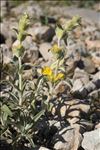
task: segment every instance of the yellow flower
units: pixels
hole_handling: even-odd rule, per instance
[[[50,67],[46,66],[42,69],[42,74],[45,76],[47,76],[48,80],[54,83],[55,82],[59,80],[64,78],[64,74],[62,73],[58,73],[56,76],[53,71]]]
[[[54,80],[55,82],[59,80],[64,78],[64,74],[62,73],[58,73],[54,78]]]
[[[58,45],[56,43],[51,49],[52,52],[54,53],[58,53],[62,51],[62,48],[58,47]]]
[[[51,68],[47,66],[45,66],[42,70],[42,74],[47,76],[51,76],[52,74],[53,73]]]

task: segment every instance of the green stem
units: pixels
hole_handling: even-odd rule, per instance
[[[56,71],[55,69],[55,75],[59,74],[58,73],[59,65],[59,58],[57,61]]]
[[[21,70],[22,66],[21,57],[18,58],[19,64],[19,91],[20,89],[19,96],[19,105],[22,105],[22,71]]]
[[[58,38],[58,47],[60,47],[60,38]]]
[[[59,65],[60,60],[58,58],[57,67],[56,65],[55,75],[59,74],[58,73]],[[60,47],[60,39],[58,37],[58,47]]]

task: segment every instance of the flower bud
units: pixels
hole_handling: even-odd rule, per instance
[[[17,40],[13,43],[12,47],[13,55],[16,55],[14,56],[18,57],[22,56],[24,52],[24,48],[22,44],[21,44],[19,40]]]

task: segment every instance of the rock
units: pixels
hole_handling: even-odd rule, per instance
[[[72,124],[79,121],[80,118],[85,118],[87,113],[87,117],[90,109],[90,105],[86,103],[81,102],[78,100],[72,100],[72,104],[70,101],[68,105],[68,103],[65,104],[69,106],[66,107],[70,107],[66,109],[66,113],[65,117],[66,115],[66,120],[71,124]]]
[[[88,113],[90,108],[90,105],[88,104],[83,103],[79,102],[81,103],[76,104],[76,106],[74,105],[69,108],[75,109],[75,108],[85,113]]]
[[[29,150],[51,150],[45,147],[41,146],[40,147],[36,147]]]
[[[0,4],[1,8],[0,13],[1,11],[0,15],[1,17],[5,17],[7,15],[8,11],[8,1],[6,0],[1,1],[3,0],[1,0]]]
[[[8,32],[9,28],[8,24],[5,23],[7,22],[3,22],[1,23],[0,24],[0,31],[1,35],[3,35],[6,40],[9,36]]]
[[[58,118],[63,118],[67,120],[70,124],[72,124],[78,121],[79,121],[79,120],[81,117],[85,119],[87,119],[90,108],[90,104],[89,106],[88,102],[81,101],[78,99],[71,99],[65,98],[61,100],[61,99],[54,100],[51,102],[53,105],[51,113],[54,115],[58,116]]]
[[[76,68],[74,73],[73,80],[82,79],[84,79],[83,82],[85,85],[88,81],[89,83],[89,77],[87,73],[83,70],[78,68]]]
[[[100,123],[98,123],[95,125],[95,129],[96,129],[100,128]]]
[[[42,146],[37,150],[51,150],[45,147],[42,147]]]
[[[82,73],[80,76],[80,72],[81,74],[82,72],[81,70],[78,74],[77,71],[75,75],[77,75],[73,77],[74,81],[72,91],[73,96],[77,98],[85,98],[89,95],[88,94],[90,94],[91,97],[92,95],[90,93],[94,91],[94,90],[98,90],[100,87],[100,72],[98,72],[94,75],[92,80],[90,82],[89,79],[88,77],[87,79],[88,75],[86,78],[86,73],[84,77],[84,72],[83,75],[83,79],[82,77]],[[97,93],[93,93],[95,97],[95,95]],[[80,79],[77,78],[80,77]],[[75,84],[76,82],[77,84],[78,85]],[[99,93],[98,91],[97,95]]]
[[[64,81],[60,81],[55,88],[55,94],[61,96],[59,95],[65,94],[70,91],[71,87],[70,83],[68,83]]]
[[[30,18],[39,18],[41,14],[42,16],[42,13],[43,15],[42,10],[38,3],[37,3],[33,1],[29,1],[25,3],[23,3],[14,8],[12,8],[11,13],[15,14],[15,16],[20,17],[21,14],[22,16],[22,12],[25,13],[25,12],[29,14]]]
[[[61,7],[57,6],[55,7],[50,7],[50,12],[52,12],[52,14],[58,14],[58,9],[59,11],[59,15],[62,16],[69,17],[67,16],[72,17],[76,15],[77,15],[81,16],[84,20],[91,24],[91,23],[95,23],[99,25],[100,23],[98,20],[99,18],[100,12],[97,12],[91,9],[82,8],[78,8],[74,6],[68,7],[66,9],[66,5],[64,8],[63,6],[63,11]]]
[[[95,84],[91,81],[85,86],[85,88],[88,92],[89,93],[94,90],[96,89],[96,88]]]
[[[100,78],[100,71],[98,71],[93,77],[93,81],[99,80]]]
[[[90,57],[84,57],[82,58],[84,66],[84,70],[88,73],[94,73],[96,69],[95,66],[94,62],[93,61]]]
[[[74,60],[77,55],[77,54],[81,56],[86,56],[87,55],[87,51],[86,48],[83,42],[79,41],[77,43],[72,43],[72,42],[74,42],[73,40],[69,39],[69,45],[67,46],[67,49],[68,49],[67,55],[70,56],[73,55],[74,56]],[[70,43],[71,42],[71,43]]]
[[[70,111],[68,113],[68,117],[72,117],[70,118],[76,117],[80,117],[80,111],[76,109],[71,108],[73,109],[71,110],[70,108]]]
[[[92,31],[92,33],[96,31],[98,29],[95,27],[90,25],[88,26],[87,24],[86,28],[83,28],[82,32],[83,34],[87,34],[88,36]]]
[[[78,117],[74,117],[72,118],[67,118],[67,120],[70,124],[71,126],[76,123],[79,122],[80,118]]]
[[[96,90],[92,91],[94,92],[89,93],[89,97],[94,100],[96,100],[100,98],[100,89]]]
[[[100,148],[100,128],[97,129],[93,131],[87,132],[83,134],[84,137],[82,143],[82,147],[87,150],[99,150]]]
[[[86,39],[85,43],[87,44],[87,48],[90,50],[96,48],[94,49],[99,50],[100,48],[100,41],[98,40],[91,41],[91,40]]]
[[[71,125],[77,122],[79,122],[80,118],[85,118],[87,113],[87,117],[90,109],[90,105],[88,104],[83,103],[79,102],[78,103],[76,102],[74,103],[68,107],[70,108],[68,110],[67,108],[66,118],[67,120],[70,124]]]
[[[70,127],[68,128],[64,128],[55,134],[53,138],[54,148],[56,150],[77,150],[80,145],[82,138],[81,134],[80,134],[74,129]]]
[[[73,84],[72,93],[74,93],[80,90],[81,88],[82,90],[82,87],[86,85],[89,81],[89,77],[87,73],[83,70],[78,68],[76,68],[74,73],[73,80]]]
[[[65,105],[61,107],[60,112],[61,117],[64,117],[66,113],[66,106]]]
[[[80,79],[76,79],[78,80],[75,80],[73,84],[72,93],[76,93],[75,92],[80,90],[83,86],[83,84],[81,80]]]
[[[39,41],[51,42],[54,35],[55,35],[55,31],[53,27],[47,26],[46,25],[42,26],[39,24],[38,26],[37,24],[35,25],[31,28],[28,30],[28,34],[29,32],[33,37],[33,39],[39,43],[41,42]]]
[[[28,62],[34,63],[39,57],[39,52],[38,47],[36,43],[32,41],[32,37],[28,37],[24,40],[23,45],[25,49],[25,53],[23,59],[24,64],[25,62],[30,63]]]
[[[96,56],[96,52],[95,54],[92,54],[92,60],[96,68],[99,68],[100,66],[100,52],[98,55],[98,52]]]
[[[0,63],[3,63],[3,65],[8,64],[12,61],[12,57],[13,57],[11,52],[7,46],[8,45],[2,44],[1,43],[0,52]]]
[[[82,130],[82,128],[84,132],[89,131],[91,131],[92,130],[94,126],[93,123],[89,122],[88,120],[82,119],[79,121],[80,129],[80,133],[83,134]]]
[[[49,51],[51,47],[51,44],[46,42],[41,44],[40,43],[39,50],[40,53],[44,59],[44,60],[48,61],[46,60],[51,60],[53,56],[51,52],[52,51]]]
[[[8,20],[3,20],[3,21],[0,26],[1,30],[0,31],[1,34],[4,38],[5,40],[6,41],[2,43],[6,43],[9,48],[11,48],[12,44],[16,39],[16,34],[13,29],[13,28],[17,28],[18,27],[18,23],[14,20],[16,19],[11,18]]]
[[[61,121],[55,120],[57,119],[51,119],[53,120],[49,120],[49,122],[50,126],[54,126],[55,127],[59,130],[61,129]],[[65,122],[64,126],[66,124]]]
[[[93,7],[97,12],[100,12],[100,8],[98,4],[100,3],[95,3]]]

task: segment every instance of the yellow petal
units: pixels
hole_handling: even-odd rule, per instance
[[[63,73],[59,73],[55,76],[54,81],[57,81],[64,78],[64,74]]]
[[[46,66],[42,69],[42,74],[44,75],[51,76],[52,74],[52,69],[50,67]]]
[[[59,47],[58,46],[56,43],[51,49],[51,51],[55,53],[58,53],[63,49]]]

